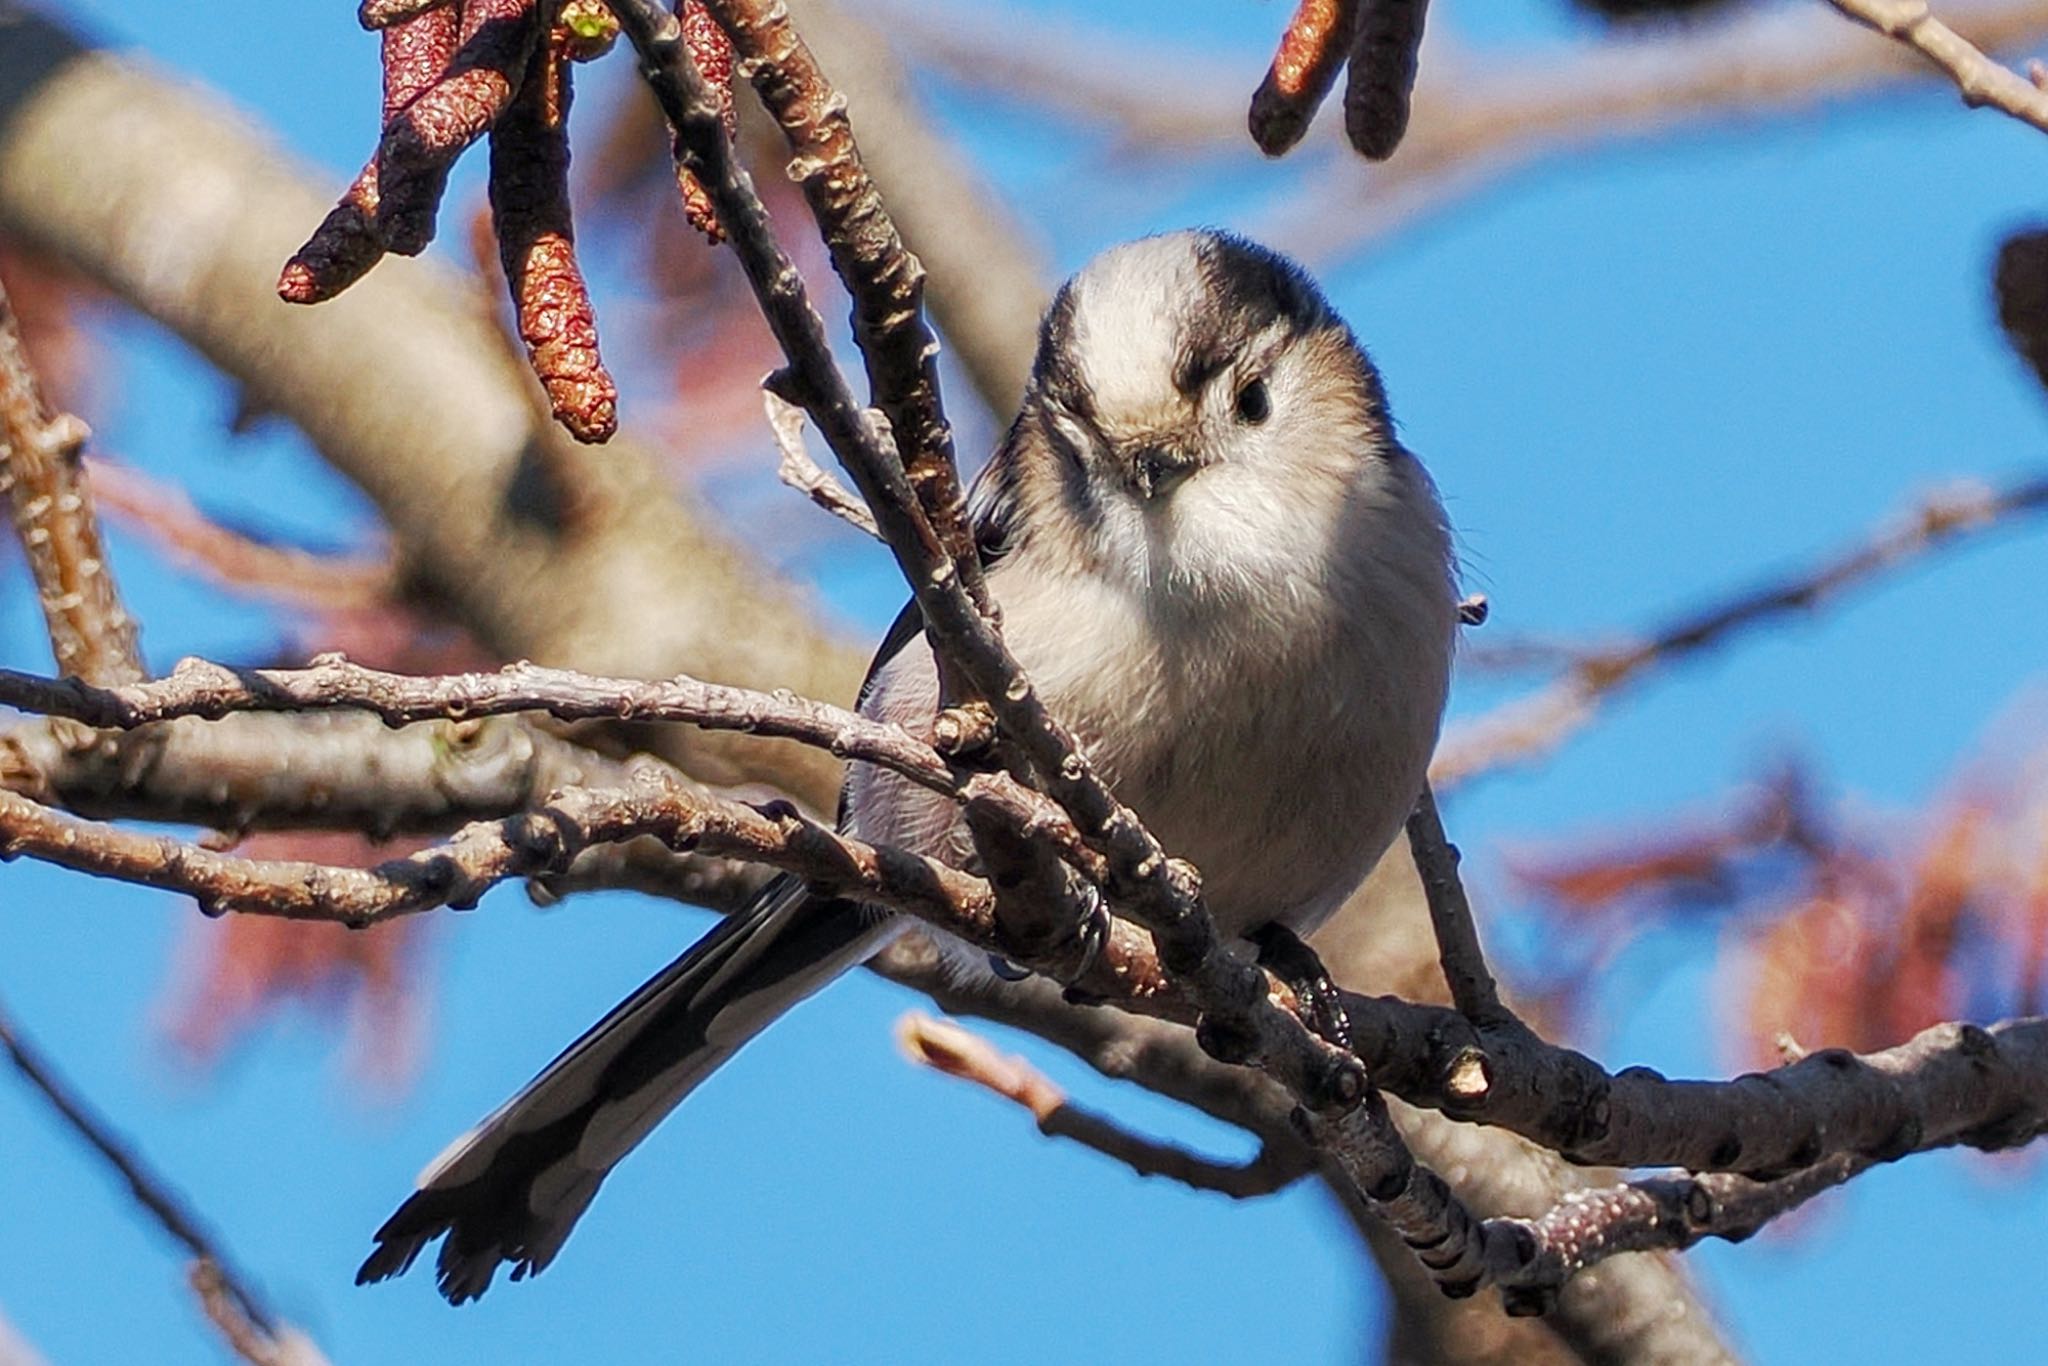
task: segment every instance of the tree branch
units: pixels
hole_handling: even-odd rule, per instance
[[[1203,1158],[1177,1146],[1140,1137],[1103,1116],[1072,1103],[1048,1078],[1020,1057],[1002,1055],[991,1044],[967,1029],[914,1011],[898,1019],[897,1040],[911,1060],[933,1070],[980,1086],[1030,1111],[1045,1136],[1069,1139],[1123,1164],[1141,1176],[1163,1176],[1194,1189],[1245,1199],[1273,1194],[1311,1172],[1313,1165],[1297,1145],[1269,1140],[1249,1163],[1227,1164]]]
[[[146,537],[179,568],[195,571],[226,591],[330,610],[365,609],[393,602],[401,592],[400,575],[389,554],[327,554],[267,543],[226,527],[203,514],[180,486],[150,476],[128,465],[88,456],[85,470],[94,496],[108,515]]]
[[[1488,1086],[1456,1097],[1455,1112],[1517,1128],[1579,1160],[1740,1168],[1767,1182],[1840,1155],[1870,1163],[1953,1143],[1995,1149],[2026,1142],[2048,1125],[2048,1021],[1941,1027],[1900,1048],[1862,1058],[1831,1049],[1765,1075],[1724,1083],[1669,1083],[1637,1068],[1610,1079],[1588,1060],[1543,1045],[1517,1023],[1476,1031],[1453,1011],[1351,997],[1361,1036],[1398,1015],[1423,1032],[1405,1036],[1405,1058],[1361,1046],[1377,1081],[1398,1089],[1459,1040],[1454,1021],[1486,1042]],[[471,904],[497,880],[565,870],[581,847],[650,835],[672,848],[744,855],[794,872],[818,884],[925,918],[983,947],[1004,947],[989,885],[927,859],[837,836],[783,806],[752,806],[694,792],[652,771],[629,791],[570,790],[537,812],[467,829],[445,845],[368,870],[238,859],[170,840],[72,821],[17,797],[0,794],[0,838],[5,850],[196,896],[208,908],[365,924],[435,906]],[[1405,1148],[1374,1092],[1359,1104],[1322,1116],[1299,1110],[1309,1134],[1453,1291],[1468,1291],[1488,1279],[1519,1283],[1545,1246],[1497,1220],[1478,1220]],[[1119,923],[1083,988],[1132,1008],[1183,1021],[1195,1019],[1202,998],[1165,970],[1142,933]],[[1742,1185],[1706,1186],[1734,1210],[1764,1209]],[[1531,1114],[1570,1125],[1569,1138],[1529,1122]],[[1730,1217],[1695,1221],[1705,1233],[1734,1227]],[[1561,1076],[1576,1084],[1568,1096],[1552,1088]],[[1452,1104],[1420,1092],[1422,1103]]]
[[[1406,827],[1408,842],[1423,886],[1445,979],[1455,1006],[1467,1019],[1481,1023],[1500,1023],[1514,1018],[1503,1004],[1478,939],[1476,924],[1458,872],[1460,853],[1445,835],[1432,790],[1426,785]]]
[[[207,915],[233,912],[342,923],[356,928],[444,906],[469,909],[494,885],[514,878],[566,873],[582,848],[651,836],[677,851],[740,854],[895,909],[932,915],[987,940],[985,884],[933,861],[842,839],[805,818],[789,803],[748,804],[718,797],[648,765],[629,789],[567,789],[539,808],[498,821],[473,823],[442,844],[365,869],[236,857],[178,840],[74,819],[15,794],[0,792],[0,858],[25,855],[81,871],[193,896]]]
[[[1933,15],[1924,0],[1828,0],[1840,13],[1914,50],[1953,80],[1965,103],[1972,108],[1992,106],[2043,131],[2048,131],[2048,91],[1992,59]]]
[[[123,683],[142,677],[134,624],[120,601],[82,469],[81,452],[89,434],[82,420],[49,407],[26,354],[11,304],[0,287],[0,491],[4,491],[35,582],[59,671],[98,682]]]
[[[803,440],[803,409],[778,395],[771,386],[763,385],[765,413],[780,454],[777,473],[780,482],[806,496],[810,501],[870,537],[881,538],[872,512],[811,458]]]
[[[240,1275],[198,1216],[107,1125],[21,1034],[4,1007],[0,1004],[0,1046],[24,1080],[43,1097],[64,1123],[122,1179],[136,1203],[174,1240],[194,1255],[194,1286],[218,1324],[228,1315],[239,1328],[232,1332],[222,1324],[231,1346],[248,1360],[266,1366],[324,1366],[324,1359],[308,1338],[269,1310],[244,1276]],[[205,1268],[205,1286],[200,1285],[200,1269]]]
[[[1048,304],[1050,267],[1042,247],[950,140],[935,131],[930,118],[920,109],[898,51],[904,32],[864,3],[855,11],[835,0],[800,0],[790,7],[808,43],[858,114],[862,155],[910,250],[931,274],[931,308],[949,351],[997,420],[1007,420],[1020,404],[1036,341],[1035,332],[1019,321],[1036,319]]]
[[[924,268],[907,249],[856,148],[844,97],[830,84],[781,4],[763,0],[705,0],[706,6],[732,40],[741,69],[785,134],[792,154],[791,172],[800,184],[837,271],[853,301],[853,329],[875,404],[889,424],[898,460],[924,518],[975,606],[986,613],[989,605],[979,559],[966,518],[951,429],[941,404],[938,365],[939,343],[924,319]]]
[[[1555,1307],[1559,1290],[1577,1275],[1621,1253],[1682,1250],[1710,1236],[1738,1243],[1760,1230],[1765,1224],[1869,1168],[1872,1160],[1851,1154],[1839,1154],[1787,1176],[1763,1183],[1733,1174],[1653,1176],[1610,1187],[1572,1191],[1539,1218],[1493,1220],[1505,1236],[1490,1244],[1499,1258],[1489,1274],[1504,1289],[1504,1304],[1510,1314],[1543,1314]]]
[[[332,464],[364,490],[383,514],[406,572],[496,654],[654,678],[684,667],[717,680],[851,700],[865,660],[681,495],[647,448],[623,432],[600,452],[581,447],[534,410],[525,370],[500,340],[479,289],[432,262],[388,259],[341,297],[314,310],[279,307],[272,289],[278,266],[330,204],[320,187],[217,102],[104,54],[49,53],[29,39],[39,19],[0,27],[0,57],[21,97],[0,123],[0,223],[178,333],[246,390],[249,404],[293,420]],[[705,781],[768,780],[819,810],[831,809],[840,774],[828,755],[780,742],[678,729],[660,735],[663,755]],[[539,470],[569,470],[579,503],[570,519]],[[42,71],[22,67],[67,57]]]
[[[1991,529],[2048,512],[2048,476],[2034,475],[1999,488],[1971,483],[1925,497],[1905,514],[1873,529],[1855,544],[1802,571],[1685,613],[1641,642],[1579,653],[1560,681],[1453,730],[1440,746],[1431,768],[1431,781],[1441,790],[1548,753],[1590,723],[1607,700],[1660,667],[1715,648],[1745,630],[1813,608],[1838,593]]]
[[[560,721],[685,722],[707,728],[794,739],[844,758],[866,761],[1004,820],[1024,838],[1046,841],[1085,868],[1097,862],[1056,806],[1006,775],[959,772],[927,744],[899,727],[787,693],[765,694],[680,677],[661,682],[601,678],[526,664],[509,665],[494,674],[413,677],[369,669],[330,653],[299,670],[233,669],[195,659],[182,660],[165,679],[110,690],[0,669],[0,703],[100,727],[135,728],[192,718],[216,719],[237,713],[347,708],[371,711],[388,727],[433,720],[460,721],[542,711]]]

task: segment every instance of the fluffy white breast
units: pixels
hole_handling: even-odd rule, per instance
[[[1446,692],[1455,612],[1442,519],[1425,474],[1404,456],[1371,463],[1324,523],[1288,527],[1289,553],[1264,555],[1270,529],[1249,515],[1242,533],[1263,543],[1215,553],[1235,569],[1234,587],[1195,594],[1156,578],[1088,574],[1029,544],[998,564],[989,582],[1003,609],[1005,637],[1050,707],[1074,729],[1101,772],[1170,850],[1201,868],[1209,909],[1227,934],[1242,934],[1272,920],[1310,931],[1354,889],[1397,834],[1420,789]],[[959,862],[972,853],[950,805],[899,779],[856,766],[854,830]],[[869,709],[924,730],[937,696],[930,652],[917,641],[885,670]],[[1202,519],[1224,512],[1234,494],[1219,486],[1216,506],[1196,515],[1201,536],[1225,534]]]

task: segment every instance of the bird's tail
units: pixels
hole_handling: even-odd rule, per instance
[[[888,932],[888,920],[849,902],[814,898],[794,879],[781,879],[748,910],[723,921],[570,1046],[521,1091],[445,1150],[419,1177],[416,1191],[376,1233],[377,1247],[357,1273],[358,1285],[404,1273],[428,1243],[446,1234],[438,1259],[438,1284],[451,1303],[459,1304],[483,1294],[501,1261],[512,1263],[514,1281],[546,1268],[611,1169],[705,1078],[784,1011],[872,953]]]

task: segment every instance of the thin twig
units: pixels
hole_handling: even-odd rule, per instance
[[[1992,59],[1933,15],[1924,0],[1828,0],[1839,12],[1918,52],[1952,79],[1966,104],[1973,108],[1991,106],[2044,131],[2048,131],[2048,90]]]
[[[1458,872],[1460,853],[1445,834],[1432,790],[1426,785],[1406,827],[1409,843],[1425,892],[1443,970],[1455,1007],[1469,1019],[1483,1023],[1498,1023],[1514,1018],[1503,1004],[1479,942],[1475,921]]]
[[[288,1342],[296,1350],[292,1359],[307,1366],[322,1359],[302,1335],[269,1311],[246,1277],[233,1271],[233,1262],[184,1201],[126,1145],[22,1035],[4,1006],[0,1004],[0,1045],[17,1071],[85,1143],[123,1179],[136,1203],[172,1238],[209,1269],[213,1294],[226,1296],[236,1314],[258,1333],[263,1344],[281,1350]],[[272,1356],[260,1360],[279,1361],[285,1358]]]
[[[1559,1289],[1575,1276],[1620,1253],[1682,1250],[1710,1237],[1741,1242],[1766,1224],[1870,1168],[1871,1159],[1842,1153],[1774,1181],[1761,1182],[1729,1174],[1698,1176],[1682,1173],[1642,1178],[1616,1186],[1571,1192],[1538,1219],[1489,1219],[1487,1245],[1494,1259],[1487,1269],[1488,1278],[1502,1287],[1509,1314],[1543,1314],[1555,1305]]]
[[[272,1331],[253,1323],[244,1312],[224,1271],[216,1262],[202,1257],[191,1264],[187,1278],[203,1310],[233,1352],[251,1366],[324,1366],[325,1359],[305,1335],[286,1323]]]
[[[1058,1087],[1021,1057],[1004,1055],[975,1032],[919,1012],[901,1016],[895,1029],[899,1043],[913,1061],[944,1074],[980,1086],[1031,1111],[1042,1134],[1077,1142],[1122,1163],[1141,1176],[1162,1176],[1193,1188],[1243,1199],[1269,1195],[1287,1187],[1313,1169],[1302,1151],[1267,1143],[1249,1163],[1231,1164],[1209,1160],[1179,1147],[1138,1136],[1109,1119],[1072,1103]]]
[[[6,496],[36,584],[59,672],[102,683],[124,683],[142,677],[134,624],[119,599],[81,466],[81,452],[89,434],[82,420],[49,407],[26,354],[10,301],[0,287],[0,489]]]
[[[1994,527],[2048,511],[2048,476],[2035,475],[1999,488],[1969,483],[1925,498],[1904,517],[1889,520],[1848,548],[1809,568],[1682,615],[1643,641],[1579,654],[1558,682],[1454,730],[1441,744],[1431,770],[1431,781],[1439,790],[1548,753],[1590,723],[1604,702],[1659,667],[1717,647],[1741,631],[1814,607],[1839,592]]]
[[[1001,818],[1027,838],[1046,840],[1086,870],[1099,863],[1053,804],[1004,775],[961,772],[903,728],[788,693],[771,694],[701,682],[684,676],[662,681],[611,679],[519,663],[489,674],[414,677],[373,670],[327,653],[298,670],[234,669],[196,659],[184,659],[163,679],[117,688],[98,688],[73,680],[51,680],[0,668],[0,704],[95,726],[129,729],[185,718],[219,718],[232,714],[346,708],[373,712],[390,727],[430,720],[462,721],[540,711],[562,721],[684,722],[712,729],[791,739],[898,773],[921,785]]]
[[[805,445],[803,432],[804,410],[778,395],[772,387],[764,385],[762,392],[766,416],[779,451],[777,474],[781,482],[809,498],[813,503],[871,537],[881,538],[872,512],[811,458]]]

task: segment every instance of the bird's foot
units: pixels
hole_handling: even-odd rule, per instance
[[[1111,920],[1101,889],[1077,878],[1075,882],[1075,893],[1083,903],[1083,912],[1072,938],[1063,948],[1072,951],[1074,965],[1065,975],[1073,981],[1084,979],[1092,972],[1108,943]],[[998,954],[990,954],[988,960],[991,971],[1005,982],[1019,982],[1033,975],[1031,971]],[[1069,1003],[1092,1005],[1101,1003],[1102,997],[1070,985],[1063,991]]]
[[[1258,950],[1257,962],[1293,989],[1309,1027],[1334,1046],[1346,1050],[1352,1049],[1349,1017],[1343,1005],[1342,994],[1315,953],[1287,927],[1272,922],[1248,936]]]
[[[1077,878],[1077,895],[1084,901],[1084,912],[1075,934],[1077,957],[1068,985],[1063,989],[1063,997],[1071,1005],[1100,1005],[1105,997],[1071,984],[1089,977],[1109,942],[1111,919],[1101,888]]]

